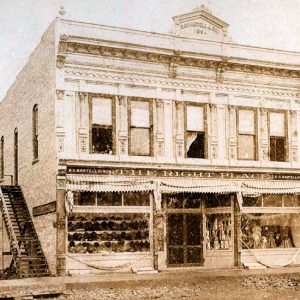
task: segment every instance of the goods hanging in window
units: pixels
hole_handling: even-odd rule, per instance
[[[232,229],[231,214],[211,214],[206,216],[206,250],[231,250],[232,246]]]
[[[242,247],[244,249],[255,249],[278,248],[286,248],[299,247],[300,242],[299,235],[300,223],[299,214],[293,213],[265,213],[267,214],[259,213],[255,213],[251,214],[243,214],[242,217],[241,227]]]
[[[68,251],[71,253],[98,253],[103,251],[114,252],[127,252],[150,251],[149,228],[149,214],[121,214],[73,214],[68,217]]]

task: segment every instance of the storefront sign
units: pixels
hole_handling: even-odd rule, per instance
[[[178,178],[191,178],[224,179],[251,179],[258,180],[262,179],[275,180],[300,180],[300,174],[263,173],[255,172],[228,172],[206,171],[175,170],[166,170],[144,169],[138,168],[134,169],[126,168],[99,168],[77,167],[70,167],[66,170],[68,174],[84,174],[108,176],[134,176],[149,177]]]
[[[56,211],[56,201],[55,201],[42,205],[34,207],[33,208],[33,216],[38,216],[51,213]]]

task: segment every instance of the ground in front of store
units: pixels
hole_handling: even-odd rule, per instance
[[[191,299],[300,299],[300,268],[290,268],[292,269],[274,270],[258,270],[252,271],[242,270],[220,270],[207,272],[194,270],[181,270],[149,275],[133,275],[115,274],[66,277],[56,277],[33,279],[9,280],[4,280],[0,282],[0,299],[75,299],[87,300],[98,299],[183,299],[181,298]]]

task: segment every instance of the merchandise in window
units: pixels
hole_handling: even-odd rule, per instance
[[[186,156],[189,158],[205,158],[205,139],[204,116],[204,108],[201,106],[191,105],[186,106]]]
[[[108,98],[92,98],[92,130],[91,134],[92,136],[91,140],[92,146],[92,153],[107,154],[113,154],[113,128],[112,105],[112,99]]]
[[[256,141],[255,128],[255,113],[253,110],[239,109],[238,112],[238,158],[244,160],[255,160]]]
[[[231,214],[211,214],[206,216],[206,250],[232,250],[232,229]]]
[[[111,252],[133,252],[150,251],[149,226],[149,214],[123,214],[118,214],[74,214],[68,217],[68,252],[76,254],[92,254],[101,253],[102,251]]]
[[[286,136],[285,117],[285,113],[274,112],[270,112],[269,115],[269,126],[270,130],[269,134],[270,138],[269,142],[270,150],[270,161],[285,161],[286,159]]]
[[[130,154],[140,156],[151,156],[151,126],[150,109],[150,105],[149,101],[131,101],[130,106]]]
[[[255,249],[278,248],[291,248],[300,246],[300,237],[299,233],[300,227],[300,218],[299,214],[275,213],[257,213],[253,214],[243,214],[242,217],[241,227],[242,249]]]

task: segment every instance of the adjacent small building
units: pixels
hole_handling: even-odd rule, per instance
[[[116,271],[150,271],[189,267],[212,269],[259,266],[274,267],[299,264],[300,230],[300,141],[298,135],[300,128],[300,53],[240,45],[232,42],[227,33],[229,25],[215,16],[206,7],[202,6],[189,13],[174,17],[174,30],[172,34],[161,34],[67,20],[61,16],[53,21],[0,105],[0,175],[4,191],[9,185],[20,186],[51,274],[59,275]],[[25,224],[19,222],[20,232]]]

